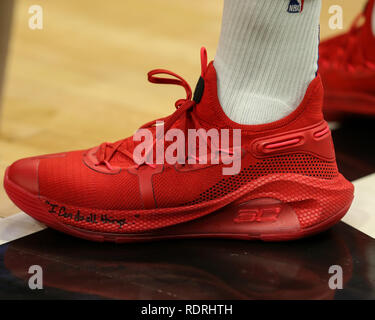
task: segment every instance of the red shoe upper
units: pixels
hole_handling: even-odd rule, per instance
[[[223,111],[218,100],[216,72],[212,62],[207,67],[203,56],[202,77],[196,93],[196,101],[191,100],[191,93],[183,79],[173,74],[177,79],[156,79],[156,74],[164,70],[159,70],[149,75],[152,82],[179,84],[187,89],[187,98],[177,101],[178,109],[170,116],[163,118],[170,128],[236,129],[241,129],[241,144],[242,150],[241,171],[235,175],[224,175],[222,170],[225,164],[199,165],[136,165],[130,156],[136,144],[131,137],[112,144],[105,144],[93,149],[21,160],[12,165],[9,170],[9,179],[34,193],[62,204],[96,209],[119,210],[145,209],[175,207],[196,204],[221,197],[235,190],[248,182],[271,173],[293,173],[323,179],[332,179],[338,175],[330,132],[322,114],[323,90],[321,81],[319,76],[312,81],[301,104],[293,113],[282,119],[273,123],[258,125],[240,125],[230,120]],[[144,126],[154,130],[152,122]]]
[[[358,16],[350,30],[346,33],[324,41],[320,45],[320,49],[319,72],[321,75],[326,95],[341,93],[343,95],[348,95],[358,93],[374,95],[375,89],[375,38],[372,31],[371,20],[372,13],[375,1],[371,0],[367,5],[365,11]]]

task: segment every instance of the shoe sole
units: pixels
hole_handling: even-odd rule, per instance
[[[9,178],[7,169],[4,180],[4,187],[11,200],[23,211],[37,220],[54,229],[82,239],[100,242],[139,242],[171,239],[220,238],[248,240],[279,241],[293,240],[313,235],[328,229],[340,221],[349,209],[353,199],[354,188],[352,184],[340,175],[332,180],[325,180],[298,175],[288,174],[260,178],[235,192],[237,198],[229,197],[222,197],[223,201],[211,200],[213,204],[197,211],[205,212],[198,218],[149,231],[135,232],[103,232],[99,230],[78,227],[73,218],[64,216],[65,212],[61,215],[48,209],[50,204],[56,202],[29,192],[13,182]],[[103,210],[79,208],[77,212],[86,212],[103,214]],[[181,212],[192,210],[191,206],[175,208]],[[166,212],[172,208],[156,209],[161,213]],[[269,188],[280,190],[273,193]],[[108,214],[113,215],[113,211],[107,210]],[[293,192],[293,186],[297,188],[297,192]],[[309,226],[303,228],[304,223]]]

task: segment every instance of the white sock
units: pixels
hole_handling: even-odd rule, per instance
[[[233,121],[243,124],[260,124],[272,122],[281,119],[296,109],[302,100],[309,84],[315,78],[318,66],[319,24],[321,5],[321,0],[305,0],[302,12],[295,13],[287,12],[298,8],[303,0],[224,0],[224,7],[220,39],[214,63],[218,76],[218,93],[221,104],[225,112]]]

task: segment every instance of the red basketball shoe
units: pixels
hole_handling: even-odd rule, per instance
[[[350,31],[322,42],[320,46],[320,57],[319,68],[325,91],[324,108],[324,112],[328,120],[334,120],[348,114],[375,115],[375,37],[372,28],[371,19],[375,1],[371,0],[368,3],[364,12],[360,14],[354,22]]]
[[[274,240],[295,239],[316,233],[328,228],[340,220],[348,210],[353,198],[353,186],[338,172],[330,131],[322,116],[323,88],[319,76],[311,83],[301,104],[293,113],[276,122],[260,125],[240,125],[230,120],[223,111],[218,100],[216,72],[212,62],[207,66],[206,50],[201,49],[202,71],[193,99],[191,89],[184,79],[167,70],[155,70],[149,73],[149,81],[156,83],[178,84],[186,88],[187,98],[176,101],[177,110],[171,115],[160,120],[165,121],[165,133],[171,129],[181,129],[181,133],[193,129],[227,129],[241,131],[241,145],[230,144],[225,148],[206,148],[209,155],[217,151],[222,159],[238,150],[239,171],[231,175],[224,174],[230,165],[225,161],[201,163],[154,164],[150,163],[136,164],[133,155],[140,142],[135,142],[132,137],[113,143],[106,143],[92,149],[30,158],[17,161],[7,169],[4,184],[8,194],[18,207],[36,219],[57,230],[90,240],[122,242],[174,238],[220,237],[225,238]],[[152,132],[152,145],[158,144],[161,139],[154,121],[142,126]],[[176,78],[158,78],[157,74],[167,74]],[[188,159],[192,152],[186,152]]]

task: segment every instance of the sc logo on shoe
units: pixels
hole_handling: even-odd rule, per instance
[[[290,13],[301,13],[303,10],[304,0],[291,0],[288,6],[288,10],[286,10]]]
[[[235,223],[241,223],[264,222],[274,222],[278,219],[281,212],[281,207],[277,206],[276,207],[262,208],[244,208],[239,210],[237,216],[234,220]]]

